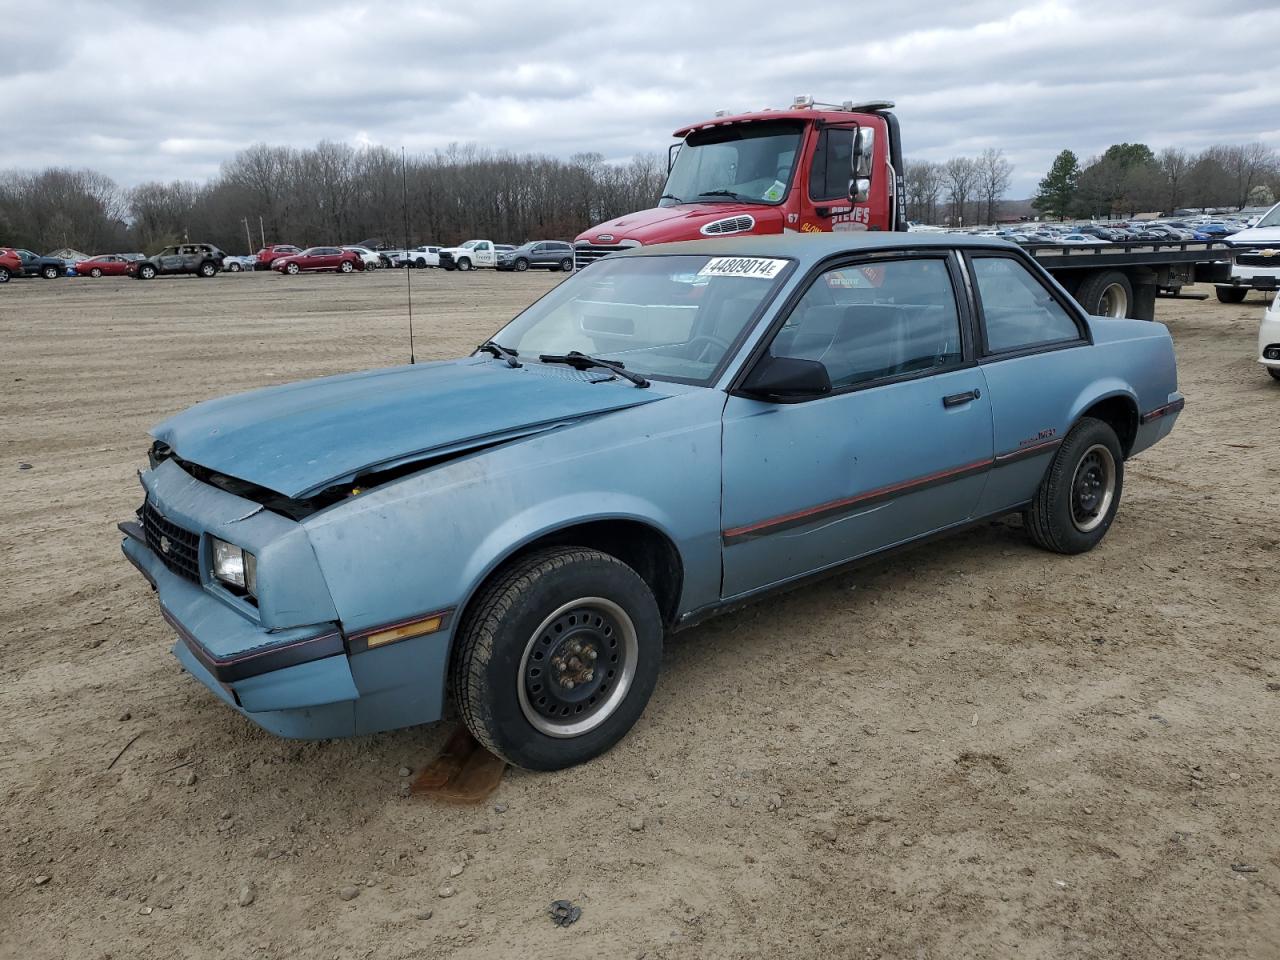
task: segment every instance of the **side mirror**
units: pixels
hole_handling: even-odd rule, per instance
[[[831,392],[832,386],[828,372],[824,364],[819,361],[766,355],[756,365],[747,376],[740,389],[744,393],[766,400],[779,399],[784,400],[823,396]]]
[[[848,191],[850,200],[855,203],[866,202],[869,198],[872,177],[874,168],[875,136],[874,128],[864,126],[858,128],[855,134],[851,159],[851,177]]]

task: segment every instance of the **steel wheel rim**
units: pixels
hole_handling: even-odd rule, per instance
[[[1090,533],[1101,525],[1108,513],[1114,499],[1116,483],[1116,467],[1114,458],[1109,448],[1103,444],[1095,444],[1086,450],[1077,465],[1071,484],[1071,512],[1073,525],[1082,533]]]
[[[1127,316],[1129,301],[1128,294],[1120,283],[1111,283],[1104,289],[1100,298],[1101,309],[1101,315],[1110,317],[1123,318]]]
[[[580,736],[598,728],[613,715],[629,693],[635,674],[639,646],[635,626],[630,616],[616,602],[600,597],[584,597],[563,604],[542,621],[525,646],[516,680],[518,701],[525,718],[538,732],[561,739]],[[575,641],[583,648],[580,654],[571,653]],[[586,655],[588,644],[597,652],[593,659]],[[592,676],[584,681],[588,667]]]

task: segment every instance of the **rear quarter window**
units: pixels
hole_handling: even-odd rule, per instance
[[[1024,264],[1010,257],[974,256],[970,262],[982,309],[987,353],[998,354],[1082,339],[1076,319],[1057,300],[1050,291]]]

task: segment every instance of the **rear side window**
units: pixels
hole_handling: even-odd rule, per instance
[[[1082,336],[1074,319],[1041,282],[1019,261],[1006,257],[979,257],[972,257],[971,264],[982,307],[987,353],[1001,353],[1078,340]]]
[[[946,262],[941,258],[894,260],[836,268],[820,275],[798,303],[770,347],[774,356],[822,361],[836,389],[945,368],[962,362],[962,342],[956,302]]]
[[[829,128],[824,130],[820,136],[813,160],[810,175],[810,198],[815,201],[847,199],[851,174],[852,147],[854,134],[853,129]]]

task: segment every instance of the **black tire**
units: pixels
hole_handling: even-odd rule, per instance
[[[1237,304],[1241,303],[1246,299],[1249,289],[1244,287],[1220,286],[1216,286],[1216,296],[1220,302],[1230,304]]]
[[[137,271],[137,276],[142,279],[147,280],[153,279],[158,274],[155,266],[151,264],[142,264]]]
[[[233,262],[226,268],[228,272],[241,272],[242,268],[238,262]]]
[[[10,272],[8,268],[0,265],[0,284],[9,282],[10,278]]]
[[[572,258],[565,258],[560,262],[560,267],[563,272],[571,272],[574,268],[574,262]]]
[[[96,279],[101,277],[102,273],[101,269],[94,267],[89,272],[89,277]]]
[[[524,272],[528,270],[529,266],[528,260],[524,258],[517,258],[514,263],[514,269],[518,272]]]
[[[349,260],[343,260],[340,265],[339,270],[344,273],[351,273],[355,270],[353,263]]]
[[[1115,432],[1106,422],[1085,416],[1072,428],[1056,453],[1031,504],[1024,513],[1024,524],[1033,542],[1044,549],[1063,554],[1076,554],[1088,551],[1100,542],[1113,522],[1122,495],[1124,468],[1123,452]]]
[[[197,275],[203,278],[211,278],[215,276],[218,271],[217,265],[210,261],[207,261],[200,264],[197,271]]]
[[[1272,367],[1266,368],[1268,373],[1272,378],[1276,380],[1280,380],[1280,369]],[[1,279],[0,282],[4,282]]]
[[[633,569],[610,555],[583,547],[557,547],[536,551],[499,570],[473,601],[456,637],[451,666],[452,691],[465,724],[481,744],[510,763],[532,770],[557,770],[583,763],[610,749],[625,736],[641,715],[657,681],[662,651],[663,625],[652,591]]]
[[[50,280],[58,278],[60,276],[60,272],[56,267],[50,266],[46,266],[41,269],[40,273],[43,278]]]
[[[300,273],[301,269],[297,263],[287,263],[284,268],[285,272],[291,275],[296,275]]]
[[[1079,284],[1074,294],[1077,301],[1090,315],[1119,317],[1128,316],[1133,303],[1133,291],[1131,282],[1123,272],[1114,270],[1100,270],[1089,273]]]
[[[471,262],[468,258],[464,257],[457,260],[456,264],[456,268],[460,271],[464,272],[472,270]]]
[[[419,269],[425,269],[427,265],[425,258],[419,258],[414,261],[415,268]]]

